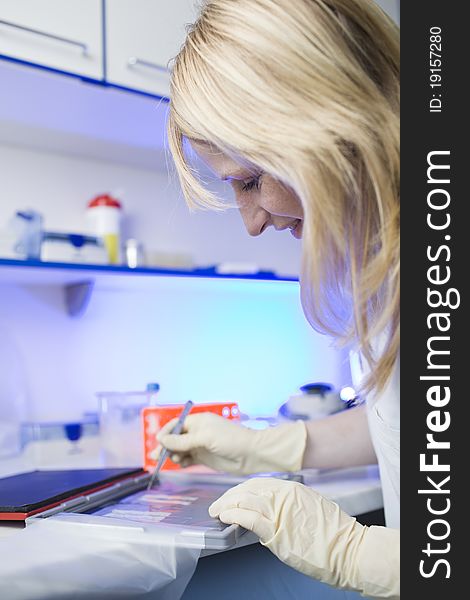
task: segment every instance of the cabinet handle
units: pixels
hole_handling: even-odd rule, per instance
[[[35,29],[13,23],[8,21],[0,20],[0,25],[2,25],[37,35],[41,36],[61,42],[67,44],[77,47],[81,49],[84,56],[88,55],[88,45],[84,43],[45,32]]]
[[[128,60],[128,66],[131,67],[138,65],[139,65],[152,69],[163,72],[168,72],[168,69],[166,67],[159,65],[155,63],[144,60],[137,57],[130,57]]]

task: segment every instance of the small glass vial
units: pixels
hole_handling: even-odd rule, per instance
[[[126,265],[130,268],[136,268],[144,265],[145,264],[143,244],[134,239],[128,239],[125,244],[124,248],[125,260]]]

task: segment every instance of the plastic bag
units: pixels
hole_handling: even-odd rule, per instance
[[[142,528],[116,527],[96,528],[92,525],[76,528],[47,519],[0,540],[0,598],[11,600],[101,599],[142,598],[157,598],[161,600],[179,600],[194,572],[200,553],[200,548],[189,548],[178,541],[178,532],[162,528],[158,535],[146,536]]]

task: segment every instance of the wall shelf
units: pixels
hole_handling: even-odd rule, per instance
[[[198,268],[189,270],[150,268],[140,267],[133,269],[124,266],[45,262],[32,260],[0,259],[0,285],[10,284],[31,286],[46,285],[55,285],[63,288],[66,309],[69,315],[75,317],[83,314],[90,300],[94,288],[118,290],[126,289],[143,290],[150,290],[166,279],[193,279],[228,280],[259,282],[280,282],[296,284],[298,280],[290,277],[281,277],[270,271],[260,271],[256,273],[218,273],[216,267]]]
[[[118,265],[104,265],[73,263],[49,262],[32,260],[0,259],[0,284],[10,281],[14,283],[56,283],[60,282],[67,283],[76,282],[80,277],[84,278],[102,275],[119,275],[156,277],[160,276],[179,277],[198,277],[222,279],[242,279],[272,281],[297,281],[297,278],[280,276],[271,271],[259,271],[255,273],[218,273],[216,267],[208,267],[189,269],[176,269],[141,267],[134,268]]]

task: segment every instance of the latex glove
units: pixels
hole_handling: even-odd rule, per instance
[[[399,598],[399,531],[383,527],[364,527],[340,509],[337,505],[301,483],[270,478],[253,478],[229,490],[209,507],[209,514],[228,524],[236,523],[256,534],[263,545],[267,546],[279,559],[293,568],[311,577],[333,586],[358,591],[368,597]]]
[[[305,424],[301,421],[294,422],[263,430],[253,430],[215,414],[207,412],[187,416],[184,425],[183,432],[177,436],[169,433],[176,423],[175,419],[166,424],[156,437],[162,445],[170,450],[172,460],[186,466],[193,464],[204,464],[214,469],[239,474],[279,471],[295,471],[300,469],[306,444],[307,434]]]

